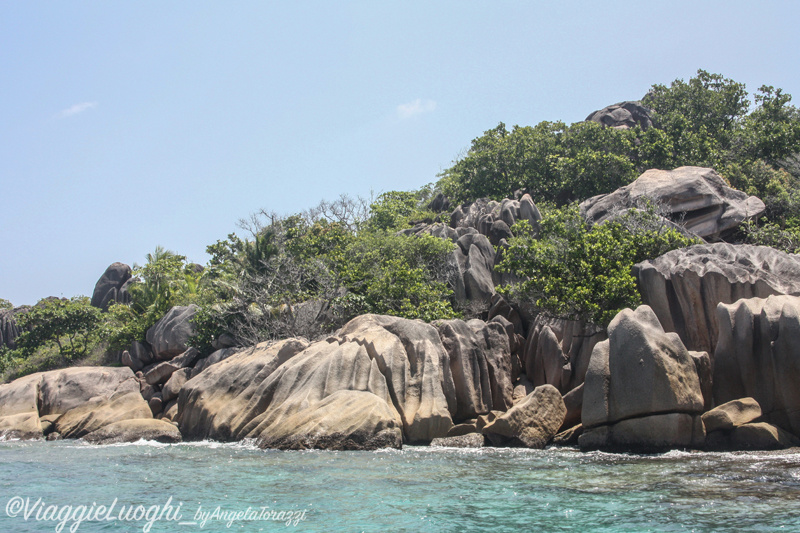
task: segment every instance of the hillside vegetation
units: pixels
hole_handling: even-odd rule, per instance
[[[172,307],[196,304],[194,345],[205,355],[224,337],[229,345],[244,345],[292,336],[314,338],[328,334],[357,315],[374,313],[426,320],[485,316],[487,302],[461,302],[455,297],[458,269],[451,259],[456,243],[433,235],[406,235],[402,231],[420,224],[450,223],[450,208],[482,198],[500,200],[529,194],[543,215],[536,226],[524,221],[511,227],[513,235],[501,248],[498,276],[513,280],[498,289],[514,305],[523,305],[535,312],[605,325],[619,310],[641,302],[631,270],[633,264],[698,241],[663,221],[659,205],[649,205],[604,224],[591,225],[579,214],[578,202],[629,184],[648,168],[670,169],[688,165],[714,168],[732,187],[762,199],[767,207],[762,219],[747,222],[728,240],[771,246],[794,254],[800,250],[800,113],[783,90],[764,85],[750,97],[743,84],[700,70],[693,79],[653,86],[640,103],[650,111],[650,124],[615,129],[590,120],[577,123],[548,122],[509,128],[502,122],[472,141],[469,152],[441,174],[436,182],[416,191],[388,191],[371,200],[341,197],[299,214],[284,216],[264,211],[240,222],[242,232],[207,246],[211,258],[205,266],[192,264],[181,254],[158,248],[133,270],[126,297],[102,312],[84,298],[46,299],[31,308],[12,309],[11,303],[0,299],[0,317],[20,330],[13,342],[0,345],[0,370],[6,379],[79,362],[112,362],[135,341],[144,341],[146,331]]]

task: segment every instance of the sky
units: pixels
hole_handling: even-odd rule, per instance
[[[691,78],[699,68],[745,83],[751,93],[766,83],[800,97],[800,2],[680,1],[625,2],[389,1],[208,2],[194,1],[81,2],[0,2],[0,296],[16,305],[31,304],[46,296],[90,296],[97,280],[111,262],[145,263],[145,255],[160,245],[201,264],[207,262],[206,247],[238,230],[237,221],[261,209],[290,215],[344,194],[366,197],[393,190],[413,190],[431,182],[469,148],[470,141],[498,124],[533,125],[544,120],[580,121],[595,110],[620,101],[641,99],[651,85]]]

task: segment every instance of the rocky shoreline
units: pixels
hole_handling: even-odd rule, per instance
[[[772,450],[800,446],[800,257],[770,248],[713,242],[676,250],[634,267],[644,305],[621,311],[605,329],[581,322],[532,316],[510,305],[494,289],[506,280],[493,269],[518,219],[535,225],[541,216],[529,195],[500,202],[481,200],[454,209],[449,225],[422,223],[403,232],[409,235],[430,234],[457,243],[450,260],[458,270],[456,299],[483,305],[485,319],[424,321],[381,315],[360,315],[326,338],[314,341],[295,337],[238,349],[218,338],[216,351],[204,355],[188,345],[197,306],[174,307],[146,333],[146,342],[135,343],[121,355],[119,367],[75,367],[29,375],[0,386],[0,439],[79,439],[102,444],[143,439],[170,442],[199,440],[236,441],[253,438],[261,448],[363,450],[414,444],[466,447],[497,446],[540,448],[551,445],[579,446],[583,450],[657,452],[675,449],[720,450]],[[763,202],[726,187],[712,170],[685,167],[671,172],[649,171],[628,187],[581,204],[583,215],[600,223],[633,206],[640,191],[659,192],[694,234],[713,241],[762,209]],[[116,262],[100,277],[92,300],[98,308],[125,299],[131,268]],[[0,316],[0,333],[14,340],[13,311]]]

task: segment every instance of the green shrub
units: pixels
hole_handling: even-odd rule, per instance
[[[576,204],[559,209],[546,209],[539,227],[534,229],[525,221],[517,223],[513,229],[516,236],[511,239],[498,268],[502,271],[514,273],[521,281],[499,289],[515,302],[550,316],[587,321],[605,326],[623,308],[637,306],[641,301],[632,269],[635,263],[658,256],[670,250],[693,244],[692,240],[673,229],[652,211],[631,211],[611,221],[591,226],[581,217]]]

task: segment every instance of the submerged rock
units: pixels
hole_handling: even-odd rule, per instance
[[[434,439],[429,446],[434,447],[443,447],[466,448],[480,448],[484,446],[485,436],[480,433],[468,433],[463,435],[448,437]]]
[[[149,418],[151,419],[130,419],[114,422],[84,436],[84,440],[93,444],[107,444],[135,442],[141,440],[155,441],[162,443],[177,443],[182,441],[181,435],[177,427],[171,423]]]

